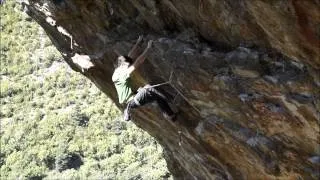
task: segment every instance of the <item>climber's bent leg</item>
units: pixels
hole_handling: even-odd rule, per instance
[[[124,119],[125,121],[129,121],[131,118],[131,109],[134,108],[138,107],[139,105],[136,104],[133,99],[132,100],[128,102],[125,110],[124,111]]]
[[[140,106],[142,106],[147,103],[151,102],[147,96],[149,96],[148,95],[147,91],[143,88],[141,88],[137,91],[139,92],[134,96],[134,98],[127,103],[127,106],[124,112],[124,120],[129,121],[131,118],[131,112],[132,108],[136,108]]]
[[[136,103],[137,104],[140,106],[142,106],[153,101],[151,98],[150,94],[146,88],[139,88],[137,93],[134,98],[134,100]]]
[[[152,102],[156,101],[165,118],[175,121],[175,114],[168,104],[166,99],[164,95],[155,89],[153,88],[148,87],[148,85],[144,87],[143,88],[139,88],[138,92],[130,102],[129,100],[127,107],[125,111],[124,118],[126,120],[130,120],[130,113],[132,108],[136,108]]]
[[[152,99],[157,102],[162,112],[165,117],[166,118],[172,120],[175,118],[175,114],[168,104],[166,99],[165,96],[154,88],[148,88],[148,90],[151,96],[151,100]]]
[[[159,91],[149,85],[147,85],[142,89],[146,89],[147,92],[149,96],[150,101],[156,101],[165,118],[174,121],[176,117],[176,115],[170,107],[165,96]]]

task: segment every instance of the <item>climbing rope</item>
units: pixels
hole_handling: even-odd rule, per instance
[[[199,109],[198,109],[193,105],[189,102],[189,101],[178,88],[174,86],[172,82],[173,82],[172,80],[173,74],[173,70],[171,70],[171,74],[170,75],[169,80],[163,83],[158,84],[151,86],[150,86],[147,88],[157,87],[168,84],[173,88],[174,88],[177,93],[177,95],[179,94],[195,111],[197,111],[197,114],[198,112],[200,116],[201,113]],[[175,66],[170,65],[172,66],[170,66],[168,62],[164,61],[168,68],[169,67],[173,67]],[[175,97],[177,97],[176,95]]]
[[[146,89],[162,86],[168,84],[173,88],[174,88],[177,93],[178,94],[187,102],[189,103],[188,104],[200,114],[201,114],[200,110],[199,110],[189,102],[188,100],[181,92],[181,91],[172,84],[173,70],[172,70],[168,81],[161,83],[150,86],[145,87]],[[176,95],[175,98],[177,97]]]
[[[168,81],[154,85],[146,87],[145,88],[147,89],[161,86],[168,84],[170,84],[172,80],[173,71],[172,70]]]

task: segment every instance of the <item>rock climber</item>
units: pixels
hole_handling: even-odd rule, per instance
[[[132,91],[130,81],[130,76],[144,61],[146,57],[147,51],[151,48],[152,44],[152,40],[149,41],[147,46],[143,53],[139,55],[138,52],[138,46],[142,39],[140,35],[136,43],[133,47],[129,52],[127,56],[122,55],[118,56],[117,61],[117,66],[113,74],[112,79],[115,85],[118,96],[119,102],[121,104],[127,104],[124,113],[124,117],[123,117],[125,121],[129,121],[131,118],[131,109],[139,107],[152,102],[156,102],[160,108],[164,117],[172,121],[175,121],[177,115],[173,111],[168,104],[164,95],[154,88],[152,86],[148,85],[139,88],[136,94]]]

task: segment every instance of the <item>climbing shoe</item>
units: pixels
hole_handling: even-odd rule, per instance
[[[124,112],[124,117],[123,117],[125,121],[130,121],[131,120],[131,116],[128,112],[126,108]]]

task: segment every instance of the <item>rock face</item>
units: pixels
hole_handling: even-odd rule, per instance
[[[319,158],[320,154],[319,137],[320,82],[319,78],[320,60],[320,3],[316,0],[267,1],[263,0],[154,0],[95,0],[91,1],[81,0],[31,0],[23,2],[28,14],[42,26],[70,66],[90,79],[104,92],[117,103],[116,92],[111,80],[117,55],[115,51],[125,55],[141,33],[147,39],[153,39],[154,43],[146,61],[133,76],[132,80],[136,89],[146,83],[155,84],[167,81],[172,71],[172,84],[159,87],[168,97],[171,104],[181,112],[175,124],[164,119],[156,106],[149,105],[134,111],[133,122],[156,138],[165,149],[165,156],[170,170],[177,179],[319,179]],[[88,71],[82,72],[80,67],[71,60],[71,51],[84,54],[93,55],[102,54],[99,59],[89,59],[91,66]],[[73,50],[71,50],[70,37],[72,37]]]

